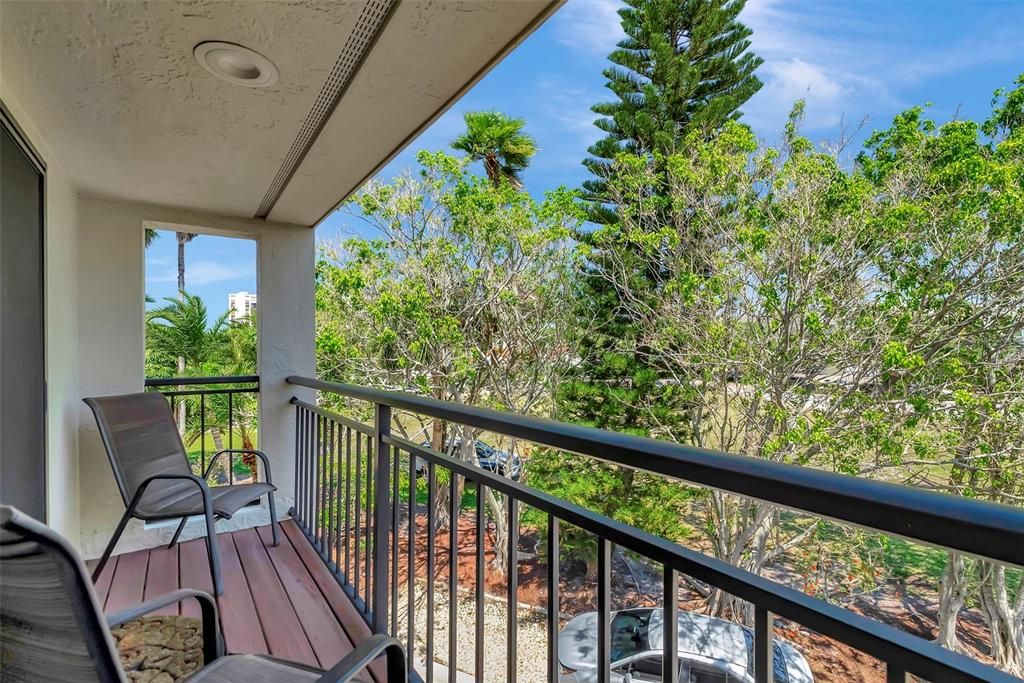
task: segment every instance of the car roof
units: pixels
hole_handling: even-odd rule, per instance
[[[743,627],[735,623],[701,614],[687,611],[678,611],[678,628],[677,647],[680,655],[693,654],[734,664],[744,669],[748,668],[749,661],[748,646],[748,638]],[[663,610],[654,608],[648,624],[648,635],[651,648],[661,650],[663,641]]]
[[[745,626],[729,621],[693,612],[679,610],[677,645],[679,656],[694,655],[727,663],[748,671],[752,671],[753,632]],[[805,659],[790,643],[776,638],[773,645],[773,665],[776,683],[810,683],[812,679]],[[664,612],[659,608],[654,608],[648,623],[648,642],[652,650],[662,650]]]

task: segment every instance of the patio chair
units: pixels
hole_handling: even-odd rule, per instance
[[[368,664],[383,653],[387,662],[387,682],[392,683],[406,681],[404,651],[396,639],[379,634],[364,641],[331,669],[323,671],[265,656],[253,655],[224,655],[215,599],[205,592],[182,589],[104,617],[84,564],[67,541],[47,527],[10,506],[0,504],[0,623],[3,627],[0,650],[4,682],[127,682],[110,629],[161,608],[194,597],[201,607],[204,666],[186,679],[189,683],[207,681],[214,683],[340,683],[352,680]]]
[[[126,510],[93,572],[93,580],[98,578],[128,522],[132,517],[146,521],[181,519],[168,547],[175,545],[189,517],[204,515],[206,527],[206,543],[215,595],[222,595],[223,589],[214,524],[217,518],[229,519],[241,508],[263,495],[268,497],[273,546],[279,542],[273,486],[268,458],[262,451],[247,449],[223,450],[213,455],[202,477],[193,474],[185,449],[166,398],[161,393],[141,393],[83,399],[94,414]],[[218,458],[231,453],[251,453],[262,460],[265,482],[210,487],[206,480]]]

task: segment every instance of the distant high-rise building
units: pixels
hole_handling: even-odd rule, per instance
[[[250,318],[257,311],[257,294],[244,291],[233,293],[228,294],[229,317],[230,321],[234,322]]]

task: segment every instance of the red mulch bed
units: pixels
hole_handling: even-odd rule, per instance
[[[817,683],[872,683],[886,680],[882,663],[858,650],[788,621],[778,620],[776,627],[778,635],[794,643],[807,658]],[[857,596],[847,601],[845,607],[923,638],[933,639],[936,631],[936,600],[925,599],[908,591],[905,586],[890,584],[872,594]],[[543,609],[547,598],[547,563],[537,555],[539,537],[536,531],[523,526],[519,543],[518,602]],[[616,609],[632,606],[655,606],[660,604],[660,574],[655,584],[658,588],[652,591],[650,581],[645,589],[635,575],[637,569],[650,572],[658,571],[637,560],[630,562],[633,572],[617,554],[612,569],[612,607]],[[596,609],[596,577],[586,575],[584,564],[563,560],[560,569],[560,586],[562,619]],[[473,589],[476,577],[475,557],[476,543],[475,515],[464,511],[459,517],[458,540],[458,585],[464,589]],[[970,655],[988,661],[988,632],[979,615],[966,611],[961,614],[959,625],[960,641]],[[493,530],[491,525],[485,536],[485,589],[488,594],[504,598],[507,594],[507,579],[494,565]],[[449,532],[444,530],[435,535],[435,582],[447,581],[449,561]],[[426,575],[427,541],[425,531],[427,523],[425,508],[416,518],[416,576],[423,579]],[[400,523],[399,579],[406,582],[408,575],[407,517],[403,516]],[[681,589],[680,608],[701,612],[705,605],[696,593],[685,591],[685,583]]]

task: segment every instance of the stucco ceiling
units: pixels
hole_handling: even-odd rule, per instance
[[[256,214],[364,8],[365,0],[284,2],[194,0],[190,2],[74,2],[0,1],[0,95],[14,98],[43,133],[56,161],[82,193],[250,217]],[[559,3],[548,0],[470,0],[466,2],[402,0],[315,141],[269,212],[269,219],[308,225],[316,223],[521,39]],[[257,90],[230,84],[209,75],[192,59],[193,46],[209,39],[244,44],[271,59],[281,71],[278,84]]]

